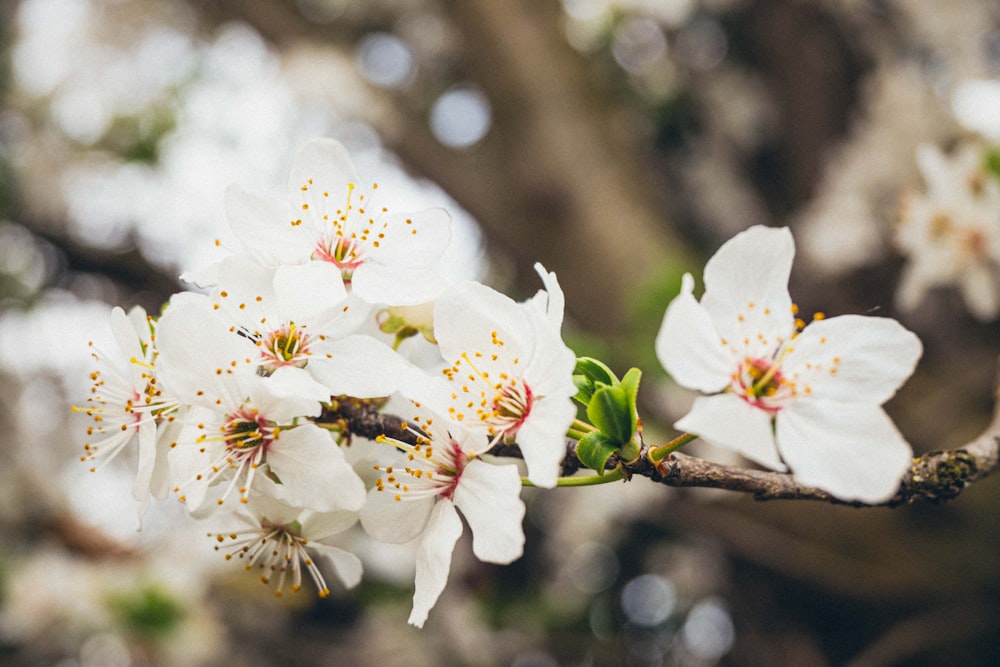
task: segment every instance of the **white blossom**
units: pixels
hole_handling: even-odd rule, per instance
[[[918,339],[894,320],[850,315],[814,320],[800,332],[787,286],[795,249],[789,230],[753,227],[724,244],[705,266],[705,292],[700,303],[693,296],[693,277],[685,275],[681,294],[668,307],[655,345],[660,362],[679,384],[711,395],[697,398],[690,412],[674,425],[717,445],[737,450],[758,463],[777,470],[790,469],[801,483],[821,488],[842,499],[876,503],[892,496],[911,462],[911,449],[881,407],[913,370],[922,348]]]
[[[929,289],[940,286],[957,285],[970,312],[980,320],[992,320],[1000,313],[1000,180],[984,168],[984,147],[972,143],[947,156],[934,146],[924,144],[918,149],[917,160],[926,184],[926,193],[908,192],[903,197],[895,242],[908,261],[897,294],[898,305],[905,310],[915,310]]]
[[[524,541],[522,522],[526,508],[520,499],[521,479],[515,464],[499,465],[484,461],[479,456],[487,445],[485,439],[455,424],[432,417],[419,419],[408,429],[415,437],[414,444],[383,436],[378,441],[393,445],[401,451],[398,464],[378,467],[382,474],[361,512],[361,524],[376,540],[403,544],[419,537],[414,598],[409,623],[421,627],[445,586],[450,571],[453,548],[463,530],[459,510],[469,524],[473,535],[473,552],[481,561],[505,564],[521,557]]]
[[[423,400],[472,432],[483,434],[491,443],[517,443],[526,462],[530,481],[538,486],[551,487],[555,485],[566,450],[566,432],[577,413],[571,398],[577,391],[571,379],[577,358],[562,340],[560,331],[563,313],[563,295],[554,275],[535,265],[547,288],[525,303],[518,303],[481,283],[467,282],[450,287],[437,301],[434,313],[434,334],[447,365],[443,370],[445,383],[433,379],[401,389],[415,400]]]
[[[234,185],[227,188],[225,200],[228,220],[233,231],[255,259],[268,266],[292,265],[319,261],[335,267],[353,294],[368,304],[413,305],[433,300],[445,283],[434,267],[451,239],[451,219],[447,211],[437,208],[411,213],[393,213],[377,202],[378,184],[363,186],[347,151],[340,143],[330,139],[316,139],[304,145],[295,158],[289,178],[289,202],[281,202],[248,193]]]

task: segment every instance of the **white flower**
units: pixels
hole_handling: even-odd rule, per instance
[[[911,462],[912,451],[881,407],[912,372],[922,350],[918,338],[891,319],[849,315],[813,321],[799,333],[787,285],[795,249],[789,230],[755,227],[737,235],[718,250],[705,267],[705,292],[699,304],[692,295],[693,277],[685,275],[681,294],[668,307],[655,345],[660,362],[679,384],[713,395],[697,398],[690,412],[675,425],[712,443],[736,450],[761,464],[780,471],[789,468],[800,482],[820,488],[845,500],[876,502],[892,497]]]
[[[310,261],[327,263],[338,270],[355,295],[366,302],[393,305],[412,305],[432,300],[443,286],[443,281],[433,268],[451,239],[450,215],[442,209],[431,209],[414,213],[391,213],[375,201],[378,186],[362,187],[346,149],[333,139],[317,139],[306,144],[296,156],[289,178],[289,204],[246,193],[235,185],[226,190],[227,217],[234,233],[258,261],[269,266],[304,263]]]
[[[211,488],[217,488],[216,505],[223,505],[235,491],[245,503],[252,489],[299,507],[321,511],[358,510],[364,500],[364,486],[328,432],[306,419],[321,414],[321,402],[329,399],[329,390],[298,367],[280,367],[266,377],[255,372],[256,367],[246,347],[204,299],[194,295],[176,295],[158,324],[161,376],[191,408],[182,431],[169,454],[177,493],[198,513]]]
[[[459,510],[469,524],[473,535],[473,553],[482,561],[503,564],[511,563],[522,555],[524,540],[522,522],[526,509],[520,498],[521,480],[516,465],[494,465],[478,458],[485,445],[485,440],[455,424],[447,424],[434,418],[414,421],[420,426],[409,430],[416,436],[415,445],[382,436],[378,441],[393,445],[406,454],[397,465],[380,467],[384,474],[371,491],[361,514],[362,526],[378,541],[401,543],[421,537],[417,554],[414,602],[409,622],[421,628],[447,582],[454,546],[463,531]]]
[[[397,390],[400,380],[412,368],[387,345],[369,336],[352,333],[363,323],[371,307],[348,296],[342,285],[328,275],[332,267],[322,262],[267,268],[247,258],[231,257],[220,263],[218,274],[219,285],[212,294],[212,307],[233,323],[233,333],[248,349],[261,374],[269,374],[282,367],[302,368],[315,379],[327,387],[329,395],[348,395],[359,398],[385,397]]]
[[[91,417],[92,423],[87,429],[88,439],[82,461],[93,461],[92,472],[105,465],[133,442],[137,442],[138,454],[137,474],[133,486],[133,495],[138,504],[138,513],[140,521],[148,507],[150,492],[161,497],[166,489],[165,446],[158,446],[179,408],[179,401],[163,388],[155,368],[157,353],[154,343],[154,322],[141,307],[134,307],[128,315],[119,307],[112,309],[110,320],[112,332],[123,356],[127,361],[127,368],[123,369],[91,344],[93,357],[99,366],[90,375],[93,385],[85,406],[72,408],[76,412],[82,412]]]
[[[566,450],[566,432],[577,413],[571,397],[577,392],[571,378],[577,358],[561,339],[563,295],[554,275],[535,265],[547,288],[528,301],[520,304],[482,284],[467,281],[449,288],[437,301],[434,313],[434,334],[447,365],[443,372],[447,382],[441,383],[434,379],[402,389],[411,399],[422,400],[473,432],[488,438],[491,444],[517,442],[527,466],[530,481],[538,486],[551,487],[555,485]]]
[[[310,551],[327,564],[347,588],[354,587],[360,580],[362,572],[361,562],[354,554],[320,541],[347,530],[357,522],[357,514],[353,512],[316,512],[295,508],[267,497],[254,496],[249,506],[251,515],[239,515],[250,527],[226,533],[208,534],[219,543],[214,547],[218,551],[225,551],[227,561],[235,557],[244,561],[245,570],[259,569],[261,582],[269,585],[275,576],[275,594],[280,596],[288,580],[291,579],[291,590],[296,593],[301,589],[302,573],[304,568],[313,579],[320,597],[327,597],[330,591],[316,561],[311,556]]]
[[[921,145],[916,157],[927,187],[926,194],[910,192],[902,200],[896,244],[909,259],[896,297],[901,309],[912,310],[918,306],[926,291],[934,287],[953,284],[958,286],[971,313],[981,320],[991,320],[1000,313],[1000,182],[984,168],[983,146],[969,144],[949,157],[931,145]]]

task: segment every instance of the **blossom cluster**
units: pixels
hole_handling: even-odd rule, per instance
[[[211,534],[216,548],[282,591],[301,589],[306,573],[324,597],[330,571],[347,588],[360,582],[363,567],[357,555],[337,545],[337,536],[359,525],[374,540],[392,543],[415,542],[415,587],[410,623],[422,626],[447,582],[453,550],[468,523],[474,555],[485,562],[511,563],[524,549],[522,486],[558,486],[569,436],[600,434],[588,440],[623,452],[646,451],[634,446],[636,372],[627,375],[629,390],[590,386],[587,396],[631,396],[622,421],[613,402],[587,411],[594,424],[578,420],[579,362],[562,337],[564,297],[555,275],[535,265],[544,289],[520,303],[478,282],[449,282],[435,268],[451,236],[450,216],[442,209],[399,214],[379,205],[377,184],[363,185],[344,147],[324,138],[308,143],[293,161],[286,202],[257,196],[233,186],[224,194],[229,225],[242,247],[210,267],[182,276],[201,291],[175,294],[159,316],[114,308],[110,321],[119,349],[114,355],[96,349],[92,393],[80,410],[91,418],[83,459],[95,471],[129,447],[138,451],[134,492],[140,523],[151,499],[175,495],[196,519],[230,520],[232,529]],[[676,425],[844,498],[875,502],[892,495],[910,460],[910,449],[880,407],[912,371],[921,350],[917,339],[891,319],[847,316],[803,325],[797,320],[786,288],[794,251],[789,231],[754,227],[723,246],[705,269],[705,297],[695,302],[691,276],[667,311],[655,350],[677,383],[709,393]],[[369,441],[352,434],[332,406],[348,399],[401,416],[402,428]],[[407,355],[401,342],[410,336],[435,354]],[[500,448],[519,457],[496,456]]]

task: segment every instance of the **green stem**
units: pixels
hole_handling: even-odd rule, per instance
[[[590,424],[579,419],[575,419],[567,430],[567,436],[578,440],[587,434],[598,430],[597,428]]]
[[[699,437],[695,434],[685,433],[662,445],[650,448],[647,453],[648,460],[655,465],[661,462],[670,454]]]
[[[619,481],[625,478],[625,471],[619,467],[614,470],[609,471],[602,475],[593,474],[584,476],[562,477],[557,480],[556,487],[575,487],[590,486],[610,483]],[[535,485],[525,477],[521,477],[522,486],[534,487]]]

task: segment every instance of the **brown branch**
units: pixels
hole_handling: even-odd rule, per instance
[[[680,453],[673,453],[658,465],[651,463],[646,455],[648,448],[644,448],[637,461],[626,463],[612,458],[608,464],[609,468],[621,466],[629,477],[642,476],[671,487],[712,488],[750,494],[757,500],[814,500],[859,507],[879,506],[892,507],[909,504],[921,499],[938,503],[950,500],[960,494],[970,483],[988,476],[1000,468],[1000,402],[992,422],[978,438],[957,449],[930,452],[914,458],[910,469],[904,477],[896,494],[884,502],[872,504],[842,500],[820,489],[801,484],[790,474],[724,465]],[[403,428],[399,417],[379,413],[379,402],[344,398],[334,399],[321,418],[325,422],[336,422],[342,424],[346,432],[372,439],[381,433],[411,443],[414,435]],[[567,442],[567,455],[563,463],[563,475],[570,475],[584,467],[576,456],[576,442],[571,440]],[[517,446],[506,445],[492,450],[493,454],[504,456],[520,456]]]

